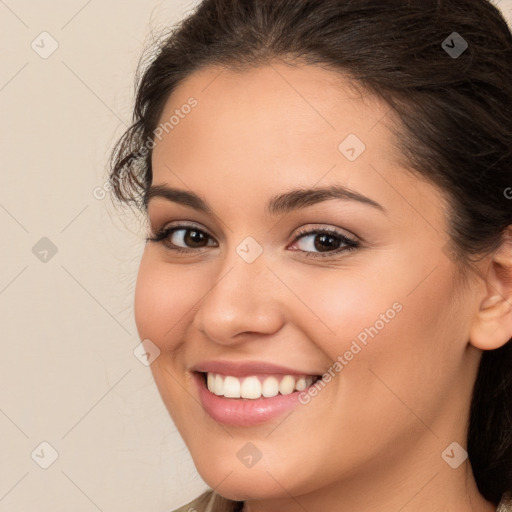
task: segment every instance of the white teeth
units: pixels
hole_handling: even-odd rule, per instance
[[[215,389],[215,382],[216,378],[215,374],[211,373],[208,373],[207,376],[207,386],[209,390],[213,392]]]
[[[301,391],[305,389],[307,387],[306,384],[306,379],[303,377],[298,378],[295,385],[295,389],[298,391]]]
[[[294,377],[290,375],[286,375],[281,381],[279,385],[279,392],[284,395],[287,395],[293,392],[295,388],[295,379]]]
[[[278,380],[274,377],[267,377],[264,381],[262,387],[262,395],[265,397],[273,397],[278,395],[279,391],[279,385]]]
[[[243,383],[241,384],[240,397],[245,398],[256,399],[261,397],[262,391],[262,385],[257,377],[249,377],[244,379]]]
[[[251,376],[240,379],[232,376],[224,376],[213,373],[207,373],[207,387],[209,391],[219,396],[224,396],[228,398],[236,398],[257,399],[263,396],[267,398],[274,397],[279,394],[286,395],[293,393],[295,391],[302,391],[308,387],[313,383],[313,378],[301,376],[299,377],[288,375],[283,376],[280,382],[275,376],[270,376],[263,379],[256,376]]]
[[[215,379],[214,383],[213,392],[217,395],[222,396],[224,393],[224,385],[222,376],[218,375],[215,375]]]
[[[227,376],[224,379],[224,388],[223,393],[225,397],[232,398],[241,398],[240,392],[241,386],[240,381],[237,377]]]

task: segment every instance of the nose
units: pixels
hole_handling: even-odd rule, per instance
[[[222,271],[215,274],[208,291],[204,296],[194,317],[194,325],[199,330],[210,340],[218,344],[233,345],[260,336],[274,333],[280,330],[283,324],[283,308],[279,295],[282,291],[279,282],[261,258],[257,261],[249,264],[241,260],[230,260],[230,264],[223,266]]]

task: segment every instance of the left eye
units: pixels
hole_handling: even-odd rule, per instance
[[[168,237],[171,244],[186,248],[201,248],[207,245],[211,237],[207,234],[199,229],[189,228],[185,228],[181,229],[175,229],[170,233]]]
[[[326,256],[343,251],[356,249],[359,245],[357,242],[336,231],[326,230],[314,230],[299,235],[294,243],[301,251],[315,255],[318,253],[327,253]],[[322,257],[324,254],[320,254]]]

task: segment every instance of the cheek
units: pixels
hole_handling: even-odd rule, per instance
[[[201,296],[197,286],[191,286],[191,277],[184,271],[163,261],[161,257],[157,257],[150,248],[145,251],[141,261],[137,277],[134,305],[135,321],[140,339],[149,339],[158,347],[161,353],[152,364],[150,368],[158,390],[174,422],[180,429],[184,429],[183,421],[189,415],[188,408],[197,406],[196,402],[190,403],[188,394],[183,392],[183,385],[176,386],[176,380],[182,372],[180,352],[180,347],[183,347],[182,340],[187,338],[185,331],[200,300]]]
[[[427,425],[432,425],[450,389],[454,388],[452,381],[454,375],[459,374],[461,356],[455,352],[462,349],[463,343],[452,343],[455,338],[464,339],[464,326],[453,321],[457,314],[454,297],[455,290],[450,270],[439,268],[426,279],[435,265],[429,267],[419,264],[414,268],[404,265],[388,266],[389,271],[384,276],[382,271],[348,271],[335,279],[336,271],[307,280],[290,277],[296,285],[295,292],[302,297],[310,310],[304,316],[304,306],[297,301],[297,312],[302,311],[302,320],[297,320],[309,339],[322,349],[332,363],[331,368],[334,376],[320,396],[311,400],[311,407],[319,411],[318,416],[325,419],[319,427],[318,444],[314,444],[314,450],[325,450],[325,458],[329,460],[331,447],[320,441],[327,438],[334,432],[346,441],[344,456],[358,460],[371,457],[377,433],[387,432],[383,439],[394,453],[399,444],[414,443],[418,435],[424,434]],[[307,428],[308,418],[304,418],[303,428]],[[323,393],[327,393],[329,400],[322,399]],[[337,356],[343,357],[341,364]]]
[[[190,278],[185,271],[178,272],[170,265],[160,261],[147,250],[142,258],[138,273],[135,293],[134,308],[135,320],[140,339],[148,338],[156,344],[162,352],[172,350],[182,334],[187,320],[193,313],[193,306],[198,303],[201,296],[197,286],[190,286]]]
[[[400,284],[390,276],[383,276],[380,271],[373,271],[367,267],[351,268],[345,268],[305,270],[299,267],[296,272],[283,270],[283,281],[289,284],[297,298],[290,301],[287,306],[294,314],[296,324],[306,333],[307,337],[313,342],[333,361],[350,349],[353,341],[357,341],[361,347],[369,346],[369,340],[376,336],[383,337],[390,325],[397,322],[403,310]]]
[[[412,394],[430,396],[434,390],[448,384],[442,381],[454,373],[463,343],[452,343],[456,339],[463,340],[465,325],[452,321],[456,318],[461,319],[461,311],[457,311],[452,270],[440,266],[433,272],[436,265],[416,259],[416,266],[399,261],[376,268],[354,269],[323,271],[307,279],[288,271],[286,282],[294,282],[294,292],[303,300],[304,306],[297,301],[296,320],[310,339],[325,353],[333,364],[343,358],[344,387],[349,394],[358,395],[362,389],[383,386],[378,377],[382,377],[399,388],[406,388],[410,385]]]

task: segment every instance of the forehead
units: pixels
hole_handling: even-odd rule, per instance
[[[163,158],[170,164],[169,159],[176,165],[197,155],[209,155],[213,161],[221,155],[227,159],[233,156],[257,159],[261,164],[288,156],[315,157],[321,152],[337,159],[340,155],[339,144],[352,134],[351,141],[361,140],[359,151],[363,146],[372,151],[382,148],[381,159],[393,159],[394,147],[386,122],[393,122],[389,106],[360,87],[344,75],[315,66],[293,66],[278,62],[241,72],[219,67],[208,67],[194,73],[181,83],[168,99],[160,117],[159,133],[152,158],[156,164]],[[190,103],[196,104],[192,109]]]
[[[358,192],[373,199],[398,215],[411,215],[411,209],[422,212],[434,206],[438,212],[443,199],[440,191],[402,166],[404,159],[397,148],[391,125],[395,126],[396,119],[388,104],[356,85],[347,76],[315,66],[294,66],[274,63],[263,67],[237,72],[218,67],[206,68],[189,76],[170,96],[160,118],[161,126],[165,127],[152,152],[153,185],[166,184],[192,190],[204,197],[209,197],[212,204],[234,214],[235,210],[259,211],[263,199],[286,189],[337,184]]]

